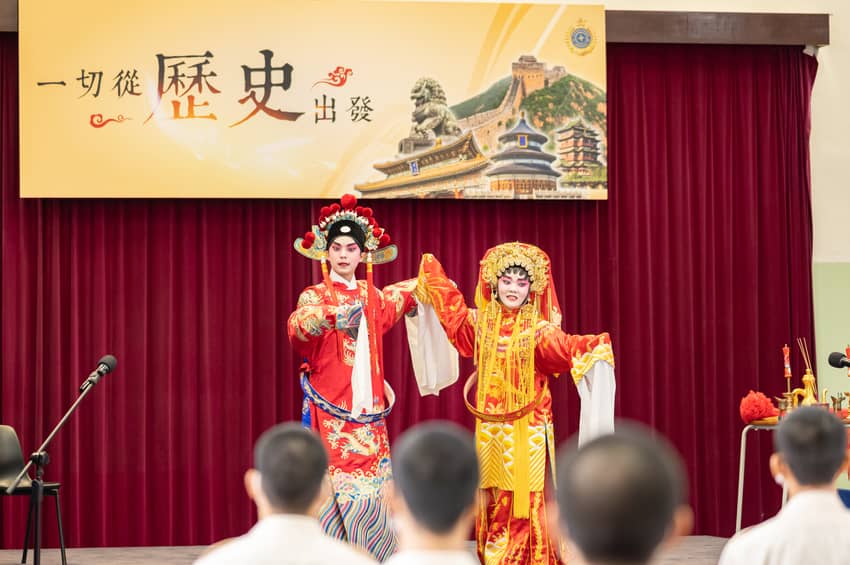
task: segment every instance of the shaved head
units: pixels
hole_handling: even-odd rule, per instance
[[[650,431],[638,425],[620,425],[616,433],[600,437],[577,449],[570,449],[562,455],[558,467],[558,502],[562,525],[587,560],[638,563],[647,561],[670,530],[677,507],[686,503],[687,491],[685,474],[678,455],[662,437],[652,437]]]

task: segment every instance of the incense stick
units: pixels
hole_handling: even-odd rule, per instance
[[[812,367],[811,361],[807,345],[805,338],[797,338],[798,346],[800,350],[804,360],[807,369],[813,372]]]

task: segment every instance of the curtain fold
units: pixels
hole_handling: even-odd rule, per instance
[[[574,333],[611,332],[618,366],[617,415],[645,422],[671,438],[686,459],[699,534],[730,535],[733,529],[740,430],[738,402],[751,388],[775,395],[783,389],[780,347],[802,335],[814,346],[811,276],[812,236],[808,147],[810,93],[818,64],[795,47],[608,45],[610,199],[606,202],[370,201],[400,249],[399,260],[375,268],[378,285],[415,276],[421,253],[434,252],[471,302],[478,262],[488,247],[512,239],[537,244],[550,254],[566,330]],[[320,279],[318,268],[293,251],[292,240],[314,221],[323,202],[248,200],[20,200],[18,194],[17,35],[0,33],[0,184],[2,296],[0,422],[16,427],[26,454],[35,448],[76,397],[77,387],[105,352],[118,357],[118,370],[103,379],[52,444],[45,478],[61,482],[67,543],[71,546],[199,545],[246,531],[255,518],[242,487],[241,475],[251,463],[253,442],[268,425],[299,418],[301,397],[295,373],[300,362],[287,343],[285,324],[301,289]],[[396,327],[385,337],[385,372],[400,397],[389,422],[391,437],[423,419],[446,418],[471,427],[457,384],[438,397],[419,398],[403,329]],[[776,511],[780,497],[765,468],[770,436],[752,441],[744,522],[750,524]],[[570,379],[551,383],[558,440],[577,432],[580,401]],[[23,501],[3,502],[1,547],[20,547],[26,512]],[[45,506],[46,545],[57,544],[52,510]],[[794,374],[799,378],[803,364],[793,355]],[[462,376],[472,368],[464,359]]]

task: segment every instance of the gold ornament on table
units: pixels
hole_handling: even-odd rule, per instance
[[[796,404],[794,400],[794,396],[791,391],[783,393],[783,397],[786,401],[787,409],[790,412]]]
[[[818,405],[828,411],[830,410],[830,402],[828,401],[829,395],[829,390],[825,387],[819,394],[820,401]]]
[[[816,381],[813,371],[806,341],[804,338],[798,338],[798,345],[800,349],[806,365],[806,370],[802,379],[804,387],[795,389],[791,391],[793,402],[793,407],[802,406],[811,406],[819,404],[818,399]]]
[[[840,394],[836,397],[837,396],[830,396],[829,398],[831,399],[833,411],[838,415],[843,409],[843,404],[845,400],[845,395],[848,393],[844,393],[844,395]],[[823,396],[826,397],[826,389]]]
[[[803,379],[804,388],[796,388],[792,391],[793,407],[795,408],[799,406],[812,406],[818,404],[817,394],[816,394],[814,385],[815,381],[814,377],[810,369],[807,369]]]
[[[781,419],[787,415],[790,410],[792,404],[791,397],[790,393],[784,393],[782,398],[778,397],[773,398],[777,401],[778,413],[778,419]]]

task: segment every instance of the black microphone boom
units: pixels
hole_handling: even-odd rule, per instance
[[[79,388],[80,392],[81,392],[91,386],[96,385],[103,376],[113,371],[117,365],[117,359],[112,355],[109,354],[102,357],[98,362],[97,367],[81,385]]]
[[[835,368],[841,368],[850,367],[850,358],[839,352],[834,352],[830,354],[828,359],[829,365]]]
[[[113,371],[117,365],[117,359],[112,355],[106,355],[98,361],[97,369],[91,373],[90,377],[94,377],[97,379]]]
[[[34,565],[41,565],[41,548],[42,534],[41,523],[42,512],[41,505],[44,495],[44,467],[50,462],[46,450],[53,438],[58,433],[74,412],[82,401],[101,377],[115,369],[117,361],[113,355],[107,355],[101,358],[96,369],[86,380],[80,388],[80,395],[36,451],[30,456],[30,460],[21,470],[12,483],[5,489],[7,494],[13,494],[34,464],[36,468],[36,478],[31,481],[31,496],[30,509],[32,516],[32,521],[28,524],[27,537],[29,536],[29,526],[34,525],[33,549]],[[61,558],[63,565],[66,561],[63,544]],[[62,535],[60,526],[60,540]]]

